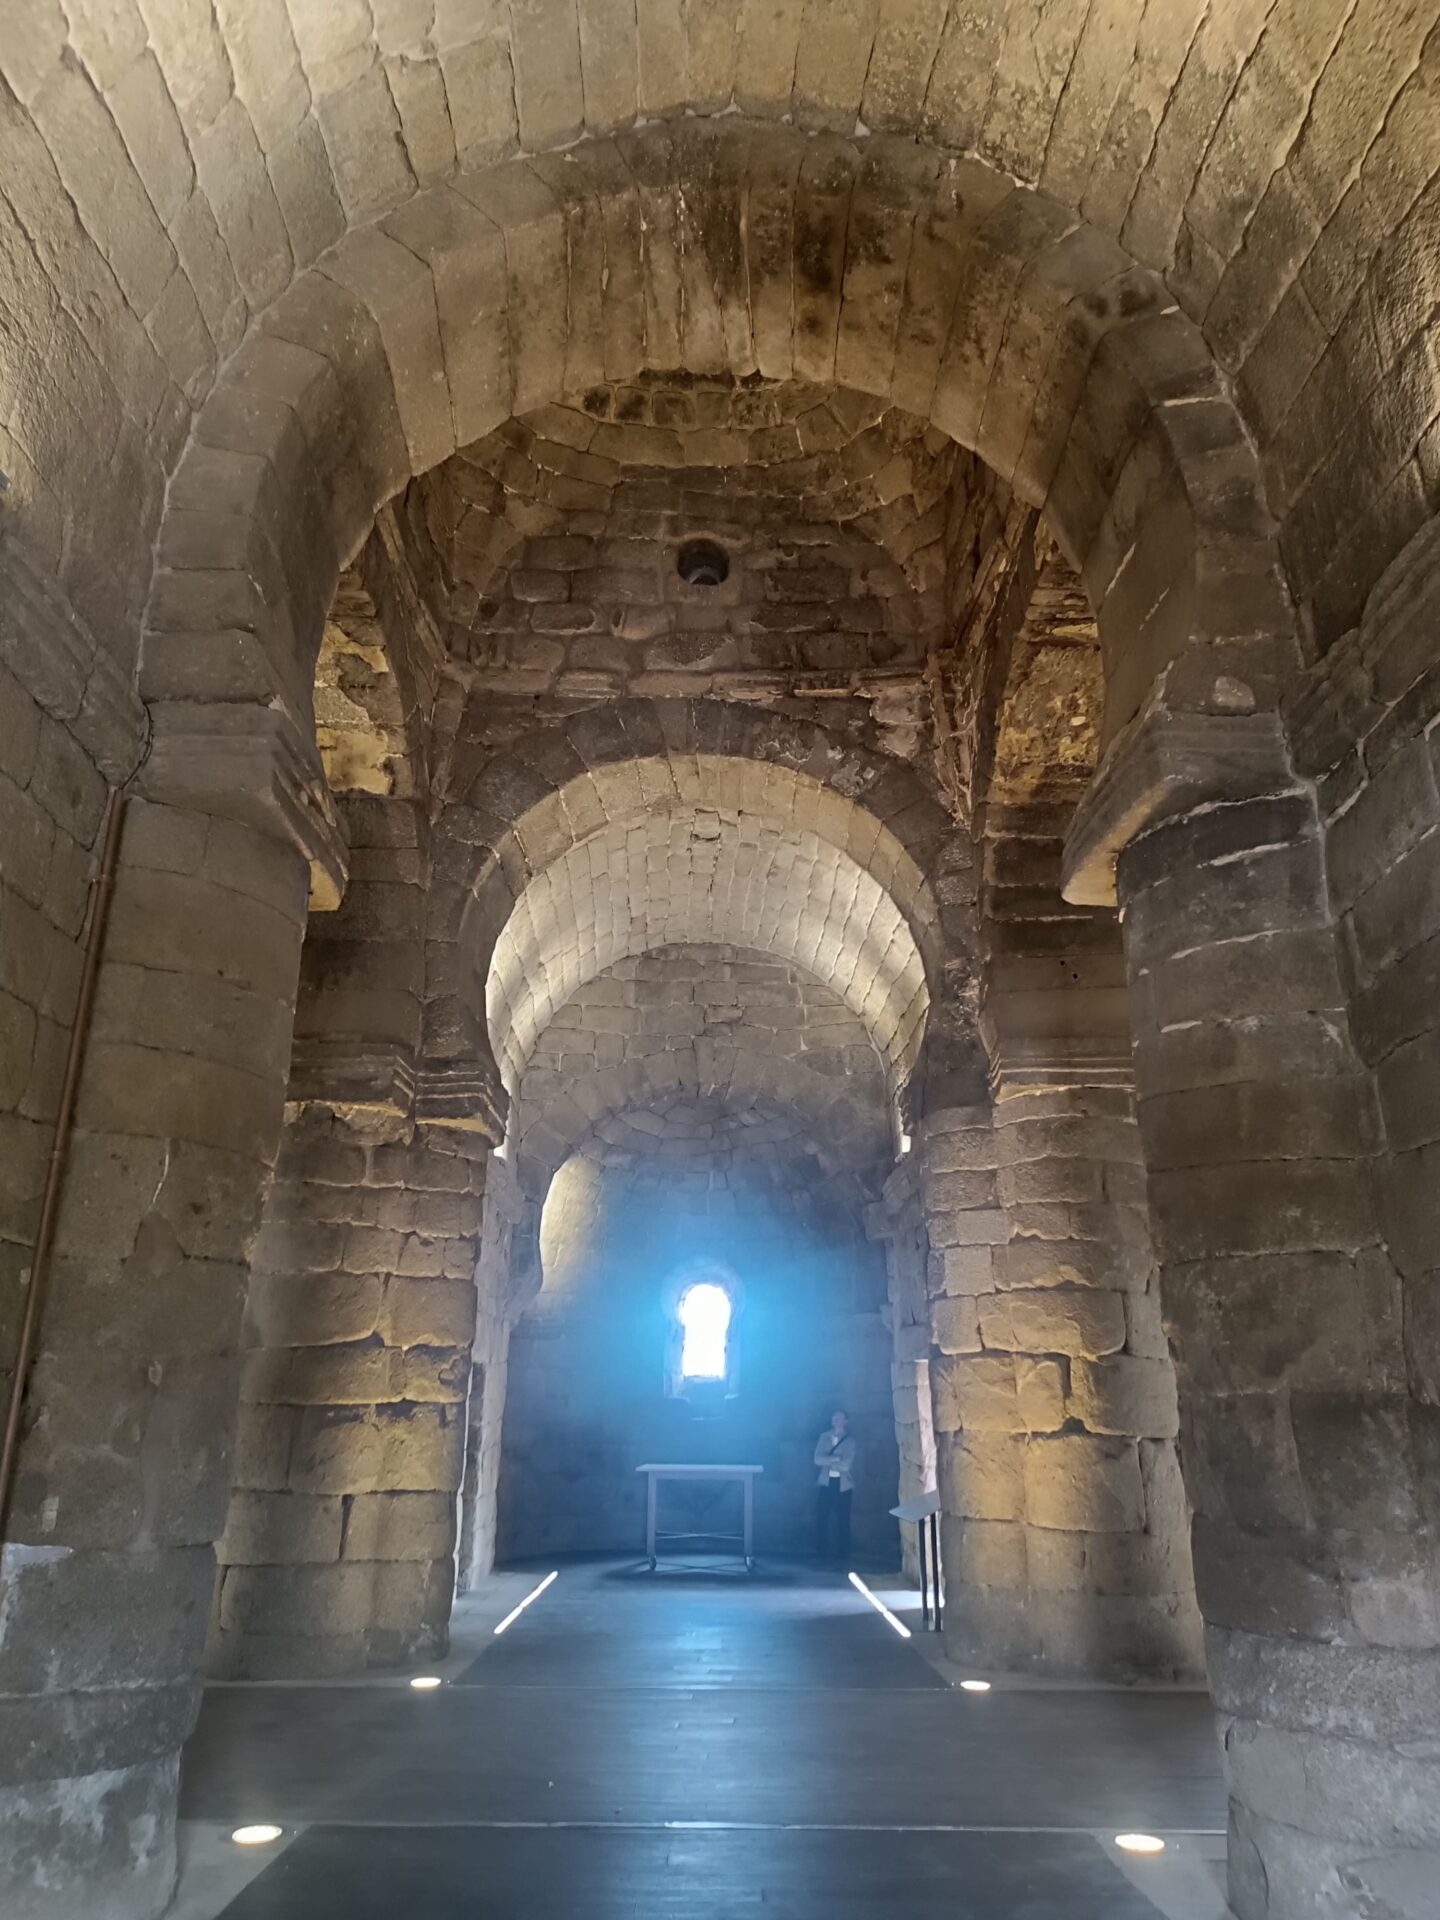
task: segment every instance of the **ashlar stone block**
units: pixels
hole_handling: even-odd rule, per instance
[[[1080,1289],[1059,1288],[1005,1293],[980,1304],[980,1329],[987,1348],[1037,1354],[1051,1353],[1096,1357],[1118,1352],[1125,1346],[1126,1328],[1123,1297],[1117,1293]]]
[[[1098,1361],[1077,1357],[1071,1363],[1068,1411],[1092,1432],[1156,1438],[1175,1437],[1179,1426],[1174,1369],[1167,1359],[1148,1359],[1117,1353]]]
[[[1145,1524],[1145,1506],[1137,1449],[1133,1442],[1067,1434],[1029,1440],[1022,1451],[1026,1512],[1032,1525],[1082,1533],[1122,1533],[1139,1531]]]

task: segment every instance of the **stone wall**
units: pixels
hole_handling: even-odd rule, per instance
[[[533,1119],[539,1122],[561,1096],[589,1109],[589,1083],[660,1089],[653,1064],[670,1056],[692,1076],[681,1083],[698,1092],[711,1085],[753,1084],[758,1063],[780,1064],[781,1076],[764,1078],[779,1093],[788,1083],[796,1097],[823,1101],[828,1131],[837,1150],[857,1150],[876,1161],[887,1156],[886,1079],[875,1047],[860,1020],[832,989],[803,969],[731,945],[666,946],[616,963],[557,1008],[536,1041],[517,1099],[515,1132],[523,1147]]]
[[[545,1282],[513,1332],[501,1481],[501,1551],[508,1554],[633,1545],[643,1535],[643,1489],[632,1471],[643,1457],[759,1458],[768,1466],[757,1509],[762,1537],[773,1551],[808,1543],[812,1447],[835,1404],[847,1403],[867,1441],[868,1477],[857,1504],[871,1551],[895,1537],[883,1509],[894,1502],[896,1471],[881,1267],[861,1228],[860,1201],[891,1155],[889,1104],[882,1062],[862,1023],[836,992],[804,970],[734,946],[681,945],[623,959],[578,989],[543,1026],[518,1089],[512,1126],[520,1169],[562,1131],[572,1153],[549,1183],[539,1240]],[[728,1264],[742,1286],[741,1379],[734,1399],[698,1408],[666,1392],[673,1276],[705,1257]]]
[[[896,699],[904,706],[938,616],[947,498],[970,463],[920,419],[861,394],[792,383],[740,382],[678,373],[629,383],[601,384],[508,424],[411,486],[403,510],[417,550],[429,555],[453,653],[479,669],[502,701],[590,700],[629,692],[660,697],[720,692],[754,698],[852,687],[845,723],[858,727],[865,712],[858,673],[877,704],[868,732],[889,728]],[[688,585],[679,571],[680,548],[698,533],[722,544],[729,572],[716,585]]]
[[[809,1552],[813,1527],[813,1445],[837,1404],[850,1410],[863,1452],[854,1513],[856,1551],[893,1558],[897,1470],[880,1263],[857,1228],[805,1209],[801,1174],[770,1149],[765,1166],[711,1149],[702,1162],[666,1160],[663,1132],[647,1165],[610,1169],[576,1159],[557,1176],[542,1243],[547,1248],[546,1284],[512,1334],[500,1491],[500,1552],[506,1558],[582,1550],[641,1551],[645,1528],[644,1483],[634,1469],[650,1459],[757,1462],[766,1470],[756,1489],[756,1540],[762,1553]],[[686,1399],[666,1390],[675,1360],[673,1308],[685,1275],[712,1272],[711,1262],[735,1277],[740,1305],[734,1335],[737,1370],[731,1397]],[[734,1496],[702,1488],[668,1496],[696,1529],[735,1530]]]

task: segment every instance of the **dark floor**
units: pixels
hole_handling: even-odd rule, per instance
[[[186,1760],[183,1813],[217,1828],[271,1819],[300,1835],[221,1910],[229,1920],[361,1920],[396,1915],[473,1920],[618,1920],[619,1915],[714,1920],[760,1912],[791,1920],[931,1920],[1209,1920],[1224,1908],[1185,1903],[1180,1838],[1161,1862],[1120,1862],[1108,1842],[1121,1829],[1212,1835],[1225,1823],[1210,1710],[1199,1696],[1082,1691],[956,1692],[838,1576],[797,1573],[748,1581],[572,1566],[526,1614],[438,1693],[417,1696],[398,1688],[223,1688],[211,1692]]]

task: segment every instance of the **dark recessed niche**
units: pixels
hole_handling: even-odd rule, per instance
[[[713,541],[701,539],[686,542],[680,548],[677,559],[677,569],[681,578],[689,585],[699,587],[714,587],[724,582],[729,573],[729,559],[723,548]]]

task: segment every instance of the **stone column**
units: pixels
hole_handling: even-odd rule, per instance
[[[1113,1679],[1194,1676],[1202,1660],[1185,1537],[1185,1505],[1176,1456],[1174,1376],[1159,1318],[1129,1095],[1123,1085],[1083,1088],[1018,1076],[1002,1078],[995,1104],[951,1109],[928,1116],[921,1141],[932,1351],[930,1368],[947,1588],[946,1639],[950,1657],[969,1666]]]
[[[512,1325],[539,1287],[541,1275],[534,1245],[538,1231],[535,1203],[522,1194],[514,1173],[513,1146],[506,1155],[495,1155],[488,1161],[479,1256],[476,1266],[476,1311],[458,1556],[458,1589],[467,1592],[493,1569],[496,1551],[500,1460]]]
[[[999,1194],[1009,1235],[992,1262],[999,1292],[976,1302],[985,1361],[976,1363],[968,1390],[977,1417],[1023,1433],[1023,1540],[1013,1539],[1005,1563],[1024,1583],[995,1596],[1010,1625],[1010,1659],[1045,1671],[1113,1680],[1198,1677],[1203,1671],[1202,1637],[1190,1563],[1187,1511],[1176,1451],[1178,1423],[1174,1369],[1163,1330],[1128,1066],[1098,1067],[1095,1048],[1081,1047],[1082,1062],[1001,1068],[995,1110]]]
[[[314,1100],[292,1109],[257,1250],[251,1291],[234,1494],[219,1551],[221,1566],[209,1652],[211,1671],[232,1677],[323,1676],[439,1656],[447,1646],[476,1304],[474,1277],[489,1142],[478,1136],[421,1126],[394,1112],[342,1113]]]
[[[1006,1240],[1007,1226],[998,1197],[995,1137],[991,1106],[974,1101],[928,1112],[917,1136],[921,1193],[928,1246],[926,1282],[932,1347],[928,1366],[941,1519],[947,1643],[957,1657],[999,1668],[1011,1658],[1006,1611],[1011,1595],[998,1599],[996,1571],[1023,1514],[1023,1472],[1019,1436],[1013,1426],[985,1422],[979,1396],[985,1375],[978,1302],[995,1294],[994,1252]],[[1012,1399],[1015,1393],[1015,1368],[1007,1356]]]
[[[307,890],[307,861],[282,821],[272,833],[258,798],[255,825],[185,805],[134,799],[128,812],[84,1078],[0,1592],[0,1905],[8,1920],[149,1919],[167,1905],[174,1876],[174,1814],[179,1752],[197,1709],[200,1653],[227,1497],[246,1267],[280,1130]],[[152,761],[150,793],[167,790]]]
[[[1410,1920],[1432,1913],[1440,1871],[1440,1767],[1434,1745],[1440,1702],[1433,1606],[1434,1423],[1406,1394],[1396,1276],[1377,1239],[1369,1163],[1378,1139],[1373,1089],[1352,1048],[1313,800],[1291,775],[1273,718],[1227,721],[1153,715],[1109,770],[1079,820],[1071,850],[1072,897],[1103,898],[1104,862],[1116,850],[1132,1006],[1139,1108],[1165,1314],[1178,1364],[1184,1468],[1194,1513],[1194,1559],[1211,1682],[1221,1714],[1231,1807],[1230,1900],[1239,1920],[1293,1920],[1372,1913]]]
[[[929,1372],[931,1344],[926,1279],[927,1246],[916,1157],[912,1154],[902,1158],[886,1182],[881,1201],[867,1210],[866,1225],[870,1237],[884,1243],[888,1300],[886,1315],[892,1343],[891,1378],[894,1423],[899,1461],[899,1502],[916,1498],[937,1483]],[[916,1524],[901,1523],[903,1572],[914,1581],[920,1573]]]

